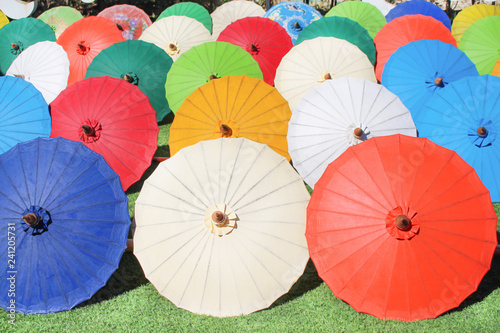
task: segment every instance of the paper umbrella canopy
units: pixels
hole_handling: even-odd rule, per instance
[[[88,299],[104,285],[116,269],[125,248],[130,222],[127,197],[121,187],[119,176],[109,166],[100,155],[87,148],[81,143],[59,138],[38,138],[17,145],[0,156],[0,218],[2,222],[0,233],[6,241],[8,236],[15,240],[15,260],[11,257],[6,245],[1,254],[3,277],[0,281],[0,287],[7,291],[13,279],[6,279],[13,276],[17,287],[15,293],[15,310],[22,313],[49,313],[67,310]],[[6,310],[13,298],[6,291],[0,298],[0,305]]]
[[[473,169],[456,152],[440,147],[427,139],[396,135],[373,138],[351,148],[330,164],[316,185],[308,206],[306,235],[310,254],[319,274],[336,296],[344,300],[357,310],[380,318],[410,321],[433,318],[457,306],[476,289],[490,266],[497,243],[497,218],[488,192]]]
[[[222,317],[244,315],[270,306],[277,298],[286,293],[302,274],[308,260],[307,248],[304,234],[306,206],[310,198],[302,180],[286,159],[273,151],[266,145],[243,138],[220,138],[199,143],[185,148],[168,160],[162,162],[145,182],[136,202],[136,229],[134,239],[134,251],[147,277],[160,293],[177,306],[195,313]]]

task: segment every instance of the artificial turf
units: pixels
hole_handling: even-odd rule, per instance
[[[30,315],[16,314],[14,325],[10,324],[8,314],[5,310],[0,310],[0,332],[182,332],[437,332],[498,332],[500,325],[500,257],[494,257],[490,271],[485,275],[476,292],[472,294],[457,308],[451,310],[437,318],[413,322],[406,322],[391,320],[380,320],[370,315],[356,312],[351,306],[335,296],[319,277],[311,260],[307,266],[304,273],[288,293],[279,298],[270,308],[244,316],[225,318],[218,318],[194,314],[186,310],[180,309],[158,293],[145,277],[138,261],[132,253],[124,253],[118,269],[110,278],[107,284],[102,288],[89,300],[68,311],[44,315]],[[160,126],[160,134],[156,156],[168,156],[168,133],[170,122],[167,118]],[[143,182],[158,164],[154,162],[139,182],[127,190],[129,201],[129,211],[132,218],[134,214],[133,204],[139,193]],[[500,203],[494,203],[495,211],[500,217]]]

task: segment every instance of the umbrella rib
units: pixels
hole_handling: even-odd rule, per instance
[[[257,185],[263,182],[264,178],[266,178],[284,163],[289,163],[285,160],[281,160],[279,163],[268,169],[266,174],[262,175],[260,179],[251,186],[248,191],[240,196],[240,198],[235,200],[232,204],[232,206],[235,207],[234,209],[237,210],[241,208],[237,208],[236,209],[238,203],[246,197],[244,196],[249,194],[248,193],[255,189]],[[270,194],[275,191],[267,192],[266,196]],[[256,201],[260,199],[257,199],[253,201]],[[247,203],[247,205],[252,203],[250,202],[251,203]],[[241,209],[242,208],[246,206],[242,206]]]
[[[271,206],[263,207],[259,207],[258,209],[249,211],[239,210],[240,215],[241,214],[244,213],[245,215],[255,213],[259,213],[269,209],[273,209],[275,208],[282,207],[299,204],[308,203],[309,200],[308,199],[304,199],[302,200],[296,201],[279,204]]]
[[[170,282],[177,276],[177,273],[181,271],[181,269],[188,260],[183,260],[182,262],[170,279],[165,285],[160,292],[161,294],[165,294],[165,289],[169,286]],[[198,247],[202,249],[205,248],[209,238],[204,236],[205,240],[204,246],[200,246],[201,239],[197,242],[192,247],[187,257],[192,257],[193,253]],[[183,292],[180,299],[179,303],[181,302],[187,289],[187,287],[192,279],[195,270],[200,260],[201,256],[199,256],[196,265],[196,267],[193,269],[192,274],[187,282],[186,287]],[[163,265],[179,251],[175,251],[160,264],[156,268],[149,272],[149,275],[153,274],[159,267]],[[207,235],[206,233],[202,233],[203,230],[200,229],[200,232],[197,233],[191,238],[178,248],[180,249],[186,247],[190,241],[200,234]]]
[[[66,246],[69,242],[76,246],[82,251],[80,252],[85,252],[85,251],[91,255],[93,257],[98,259],[111,267],[115,266],[114,265],[106,260],[106,259],[95,253],[93,253],[89,252],[87,248],[86,248],[70,237],[68,237],[64,234],[60,232],[59,232],[58,228],[52,228],[53,233],[57,234],[61,236],[61,238],[65,238],[69,241],[67,242],[62,242],[57,239],[57,237],[53,237],[55,241],[59,242],[61,248],[67,249],[66,248],[65,244]],[[96,280],[100,280],[99,279],[94,273],[94,272],[80,262],[77,257],[76,258],[75,256],[73,260],[77,261],[80,263],[81,267],[83,267],[94,276]],[[123,244],[122,248],[125,249],[125,244]],[[103,285],[106,282],[104,281]],[[88,291],[87,294],[89,294]]]
[[[341,193],[337,192],[332,189],[325,187],[318,186],[316,187],[321,187],[322,190],[329,192],[337,196],[341,197],[350,201],[360,206],[364,207],[381,214],[381,216],[385,216],[387,215],[387,211],[383,211],[375,208],[367,204],[362,203]],[[349,179],[345,177],[345,176],[341,174],[347,180],[358,188],[370,198],[376,202],[380,203],[379,201],[375,200],[366,192],[359,186],[357,185]]]
[[[303,184],[303,180],[300,178],[298,178],[293,180],[289,183],[283,185],[275,189],[270,191],[258,198],[243,205],[238,207],[239,208],[235,208],[235,210],[239,210],[243,209],[248,206],[254,204],[259,201],[262,200],[278,191],[283,190],[287,187],[293,185],[298,182],[302,184]],[[247,193],[247,194],[252,191],[255,187],[254,185]],[[264,179],[263,177],[262,180]]]
[[[58,285],[61,291],[61,295],[62,295],[65,301],[66,305],[68,309],[71,307],[69,303],[68,299],[65,293],[65,291],[63,287],[63,284],[58,274],[56,274],[55,275],[56,271],[52,256],[48,255],[44,258],[48,261],[50,268],[51,266],[53,273],[54,271],[54,276],[58,283]],[[47,245],[46,247],[45,242],[42,242],[43,248],[45,249],[45,253],[49,253],[47,250]],[[55,254],[58,255],[58,251],[53,247],[54,251]],[[48,312],[47,303],[45,303],[46,305],[46,312]],[[41,279],[42,278],[43,274],[40,274]],[[42,286],[45,283],[41,283]]]
[[[134,253],[139,253],[143,251],[168,241],[187,232],[197,229],[200,229],[195,235],[188,240],[181,246],[178,248],[181,248],[185,246],[199,234],[201,234],[204,230],[200,228],[199,224],[194,226],[183,230],[166,238],[156,242],[157,243],[152,243],[148,242],[147,246],[140,248],[134,249]],[[179,251],[176,251],[168,257],[154,269],[148,273],[152,274],[162,265],[167,261],[175,254]]]
[[[152,183],[149,183],[150,186],[169,196],[174,198],[181,202],[183,202],[189,205],[190,207],[195,208],[195,211],[188,211],[188,213],[197,214],[204,214],[204,210],[190,202],[184,199],[169,192],[168,192],[163,188],[156,185]],[[162,206],[158,206],[159,208],[163,208],[171,210],[178,211],[177,210]],[[158,207],[153,205],[144,204],[142,205],[153,207]],[[185,211],[183,210],[185,209],[181,210],[179,211]]]
[[[258,230],[255,230],[249,227],[251,225],[247,223],[244,229],[243,228],[241,229],[245,232],[253,233],[257,235],[257,239],[258,238],[262,239],[262,236],[265,235],[276,240],[278,240],[288,244],[291,245],[298,247],[302,249],[307,250],[307,246],[305,246],[302,244],[298,244],[291,241],[287,239],[280,237],[277,236],[271,233],[263,233],[261,228],[258,228]],[[277,245],[276,244],[276,243],[269,241],[268,245],[269,244]],[[290,264],[288,265],[292,266],[294,265]],[[305,223],[301,223],[304,224],[305,226]]]
[[[198,200],[201,203],[206,207],[208,207],[208,204],[204,202],[201,198],[196,195],[196,193],[191,190],[190,187],[183,183],[182,180],[177,177],[170,169],[166,168],[165,167],[165,171],[171,175],[177,182],[191,194],[191,196]],[[180,198],[179,199],[180,201]]]
[[[241,253],[237,250],[241,247],[245,249],[247,253],[253,257],[277,284],[279,284],[284,290],[285,288],[276,278],[262,262],[254,253],[256,251],[253,251],[246,246],[245,247],[245,242],[239,242],[239,246],[234,248],[235,251],[239,256],[241,260],[240,261],[244,266],[252,280],[252,281],[260,296],[262,300],[266,300],[265,299],[253,274],[251,273],[252,271],[247,265],[247,264],[243,259]],[[265,250],[270,254],[279,259],[290,267],[295,268],[280,257],[271,251],[266,247],[256,242],[251,239],[247,239],[255,245]]]
[[[247,166],[248,164],[248,167],[244,175],[237,186],[235,186],[235,190],[230,197],[229,196],[228,202],[232,202],[237,194],[237,191],[241,186],[247,177],[249,173],[253,168],[259,157],[261,155],[265,148],[264,144],[260,149],[254,156],[253,161],[248,161]],[[241,200],[241,197],[240,199],[237,200]]]
[[[56,186],[60,181],[62,177],[68,169],[70,163],[76,155],[76,152],[81,148],[80,144],[67,161],[66,165],[64,167],[61,171],[58,177],[52,186],[43,202],[43,206],[47,208],[54,202],[58,199],[60,193],[75,183],[78,178],[79,178],[95,164],[97,164],[97,158],[92,163],[88,164],[86,169],[81,171],[77,176],[76,173],[71,183],[65,185],[63,189],[59,189],[59,193],[55,194],[53,198],[50,202],[47,202],[50,196],[56,188]]]
[[[209,274],[211,266],[212,257],[214,246],[214,237],[207,237],[207,238],[204,249],[209,241],[210,238],[211,240],[210,252],[208,256],[210,258],[206,268],[206,272],[204,275],[203,291],[201,300],[200,301],[199,309],[199,313],[203,312],[201,310],[203,305],[208,279]],[[189,279],[185,289],[179,301],[179,303],[181,303],[186,291],[187,291],[188,287],[201,260],[202,254],[200,254],[197,261],[195,266]],[[219,284],[221,283],[221,279],[219,277]],[[220,260],[220,256],[217,256],[219,260]],[[220,299],[219,297],[219,301],[220,303]]]
[[[230,186],[233,180],[233,176],[237,165],[239,166],[240,154],[242,153],[241,149],[244,142],[243,140],[240,140],[240,143],[237,149],[235,156],[234,163],[233,163],[231,172],[229,174],[229,178],[227,184],[223,202],[227,202],[228,198],[228,194]]]

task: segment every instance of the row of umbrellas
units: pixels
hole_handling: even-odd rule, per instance
[[[253,56],[259,45],[247,49],[221,41],[210,41],[194,46],[166,64],[168,74],[157,69],[151,76],[165,75],[166,99],[175,116],[170,135],[171,159],[162,163],[146,182],[136,203],[135,253],[155,288],[178,306],[194,312],[220,316],[246,314],[266,307],[288,290],[303,272],[309,254],[332,291],[359,310],[384,318],[411,320],[434,317],[457,305],[475,289],[488,268],[495,245],[496,220],[489,193],[474,172],[458,155],[425,139],[398,134],[417,135],[413,122],[427,124],[433,109],[424,104],[420,115],[412,120],[413,112],[389,89],[376,83],[373,64],[374,51],[365,41],[371,37],[367,30],[334,15],[329,20],[359,30],[359,38],[347,41],[336,36],[321,36],[294,42],[276,69],[275,87],[265,83],[260,63]],[[122,150],[131,155],[146,156],[138,167],[122,162],[123,168],[139,171],[149,165],[156,146],[158,114],[140,87],[142,77],[132,72],[94,78],[91,70],[102,73],[112,65],[92,61],[82,79],[78,79],[51,102],[52,133],[95,146],[112,137],[121,141],[110,152],[111,156]],[[61,205],[51,206],[38,198],[22,216],[8,217],[17,224],[20,237],[29,234],[39,247],[40,235],[60,234],[53,219]],[[32,175],[52,174],[74,160],[48,158],[59,154],[55,147],[68,144],[62,139],[36,139],[27,143],[33,152],[48,151],[47,157]],[[115,53],[126,57],[136,52],[143,56],[161,48],[142,40],[112,43],[94,57],[125,63],[124,58],[116,59],[108,49],[121,46]],[[473,105],[483,103],[494,118],[498,80],[488,75],[470,78],[469,87],[485,84]],[[495,119],[484,117],[468,131],[475,147],[492,147],[495,136],[491,126]],[[14,183],[0,197],[6,207],[22,206],[9,199],[18,196],[26,203],[31,201],[30,191],[20,195],[19,188],[38,189],[37,180],[28,179],[25,184]],[[18,179],[11,172],[27,169],[24,158],[12,163],[24,146],[19,145],[0,157],[0,165],[24,165],[5,172],[5,179]],[[43,306],[22,309],[26,313],[55,312],[77,305],[76,297],[59,306],[45,301]],[[315,69],[311,79],[300,72],[315,57],[331,53],[324,67]],[[340,138],[344,144],[326,158],[321,156],[322,146]],[[343,75],[329,68],[350,68],[345,61],[359,58],[362,66]],[[429,86],[447,85],[443,92],[450,92],[454,84],[439,76],[430,81]],[[125,208],[110,205],[120,200],[110,197],[98,203],[111,203],[103,216]],[[119,119],[131,119],[138,132],[123,131]],[[309,85],[302,96],[284,81]],[[433,290],[420,279],[406,280],[404,276],[425,276],[432,280]],[[126,179],[116,167],[123,187],[109,192],[123,191],[133,179]],[[133,137],[150,137],[149,144],[135,147]],[[79,42],[77,53],[91,53],[96,49]],[[374,277],[373,271],[390,272],[393,285],[385,283],[383,273]],[[300,137],[309,137],[322,142],[303,146]],[[311,200],[303,185],[303,180],[315,188]],[[221,67],[204,68],[196,64],[217,62]],[[122,241],[125,223],[113,233]],[[464,97],[457,80],[454,98]],[[448,292],[456,297],[442,299],[432,296]],[[464,123],[464,113],[447,122]],[[458,291],[449,280],[468,285]],[[477,221],[475,235],[471,235],[470,220]],[[83,206],[88,204],[70,197],[65,200]],[[383,299],[372,296],[386,286]],[[105,244],[90,235],[96,248]],[[448,264],[433,267],[431,258]],[[49,291],[65,294],[63,285]],[[105,122],[104,114],[120,115]],[[105,174],[116,182],[116,175],[107,170]],[[85,184],[85,194],[97,185]],[[84,145],[75,143],[76,151],[85,150]],[[449,102],[435,87],[437,97]],[[102,278],[89,289],[103,285]],[[300,175],[287,163],[291,159]],[[416,256],[423,247],[427,256]],[[221,276],[232,278],[221,285]],[[115,247],[118,258],[124,248]],[[63,258],[61,271],[69,266]],[[292,28],[307,30],[292,22]],[[348,258],[363,265],[349,264]],[[5,215],[18,210],[10,207]],[[409,284],[418,286],[410,293]],[[167,46],[173,53],[177,45]],[[329,121],[338,131],[329,129]],[[346,217],[354,223],[345,225]],[[293,52],[301,58],[293,60]],[[472,103],[466,98],[464,107]],[[77,154],[65,153],[64,158]]]

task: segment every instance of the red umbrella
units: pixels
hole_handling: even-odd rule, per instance
[[[320,275],[336,296],[351,304],[357,311],[368,313],[380,318],[410,321],[436,317],[442,313],[457,306],[474,291],[489,268],[497,244],[496,233],[497,218],[488,191],[472,168],[454,152],[436,145],[427,139],[394,135],[374,138],[352,147],[330,164],[316,185],[307,210],[308,219],[306,233],[310,255]]]
[[[374,41],[377,53],[375,68],[375,74],[380,83],[382,74],[385,64],[389,58],[398,48],[407,44],[413,41],[425,39],[432,40],[439,40],[457,46],[456,41],[451,32],[443,23],[431,17],[418,14],[419,15],[407,15],[399,17],[384,25],[375,36]]]
[[[283,27],[278,23],[268,18],[260,17],[247,17],[238,20],[227,26],[220,34],[216,41],[221,41],[228,42],[241,47],[252,55],[252,56],[258,63],[263,73],[263,78],[266,83],[274,86],[274,80],[277,68],[282,58],[293,46],[291,38]]]
[[[104,76],[102,77],[92,77],[78,82],[63,91],[59,95],[50,105],[52,120],[52,128],[51,137],[60,136],[70,140],[83,142],[86,146],[102,155],[106,161],[120,177],[124,191],[132,184],[139,180],[143,173],[150,165],[157,146],[159,128],[156,121],[156,113],[152,107],[147,96],[136,86],[121,79]]]
[[[86,17],[75,22],[68,27],[57,39],[57,43],[62,46],[68,55],[70,63],[70,72],[68,80],[68,87],[76,82],[84,79],[88,67],[96,55],[102,50],[115,43],[124,41],[122,33],[114,22],[102,17]]]

